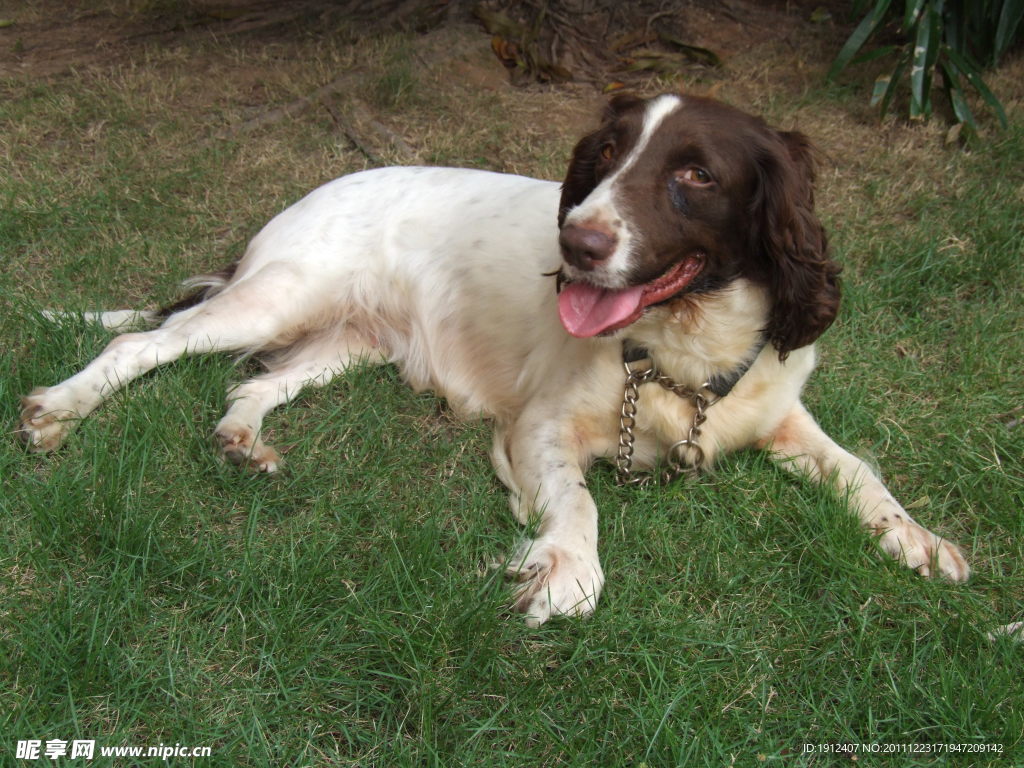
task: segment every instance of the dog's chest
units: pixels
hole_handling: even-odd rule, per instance
[[[702,435],[692,433],[697,408],[692,398],[680,396],[652,381],[631,388],[623,376],[618,378],[614,392],[610,391],[599,400],[590,402],[574,421],[575,435],[585,453],[621,464],[623,455],[631,456],[634,468],[641,471],[659,464],[680,440],[704,437],[705,427],[698,426]]]
[[[685,439],[696,445],[710,444],[706,431],[710,425],[698,417],[698,404],[695,397],[688,394],[682,396],[653,382],[649,382],[637,387],[635,403],[630,403],[624,392],[622,413],[626,414],[635,409],[633,436],[635,462],[639,468],[648,468],[662,462],[671,453],[688,459],[694,454],[693,450],[672,449]],[[628,417],[619,419],[617,446],[630,440]],[[705,418],[711,413],[705,410],[709,401],[705,398],[699,406]]]

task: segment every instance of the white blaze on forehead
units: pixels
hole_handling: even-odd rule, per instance
[[[646,106],[643,123],[640,135],[627,156],[613,173],[602,181],[588,197],[580,207],[590,208],[592,200],[596,206],[607,204],[606,197],[618,178],[634,165],[649,143],[651,138],[666,117],[680,107],[681,99],[674,95],[662,95],[650,101]]]
[[[649,102],[646,108],[641,134],[627,158],[611,177],[610,182],[623,173],[636,162],[637,158],[644,152],[652,136],[667,116],[680,107],[681,99],[674,95],[662,95]]]
[[[626,157],[611,175],[602,180],[580,205],[570,211],[566,219],[566,224],[581,224],[585,222],[600,222],[615,235],[618,244],[614,253],[600,268],[589,273],[587,279],[611,288],[624,287],[631,265],[630,257],[633,237],[625,212],[616,202],[614,192],[617,181],[637,160],[647,147],[651,138],[666,118],[681,107],[682,101],[678,95],[665,94],[649,101],[646,106],[640,135]]]

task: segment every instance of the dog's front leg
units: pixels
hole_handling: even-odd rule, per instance
[[[564,415],[549,413],[523,414],[496,444],[495,463],[503,480],[511,488],[513,510],[518,520],[534,529],[534,537],[527,539],[508,563],[508,573],[518,582],[515,594],[514,609],[527,615],[527,625],[538,626],[554,615],[585,615],[594,611],[604,578],[597,551],[597,509],[584,481],[584,471],[592,455]]]
[[[792,409],[762,446],[768,448],[773,458],[786,467],[806,475],[819,482],[832,482],[840,491],[848,494],[850,503],[865,528],[876,534],[882,549],[896,559],[925,576],[941,575],[953,581],[963,581],[969,577],[970,568],[957,546],[919,525],[900,505],[866,464],[834,443],[822,430],[803,406],[799,404]]]

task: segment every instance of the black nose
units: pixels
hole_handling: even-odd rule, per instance
[[[613,253],[617,243],[615,236],[599,230],[571,224],[563,227],[559,236],[559,242],[564,259],[572,265],[584,270],[592,270],[599,263],[609,258]]]

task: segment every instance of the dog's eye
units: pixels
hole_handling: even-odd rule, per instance
[[[676,173],[676,179],[694,186],[707,186],[713,183],[713,179],[708,171],[698,166],[689,166]]]
[[[615,154],[615,146],[611,142],[607,142],[600,148],[600,157],[603,161],[608,162],[614,158]]]

